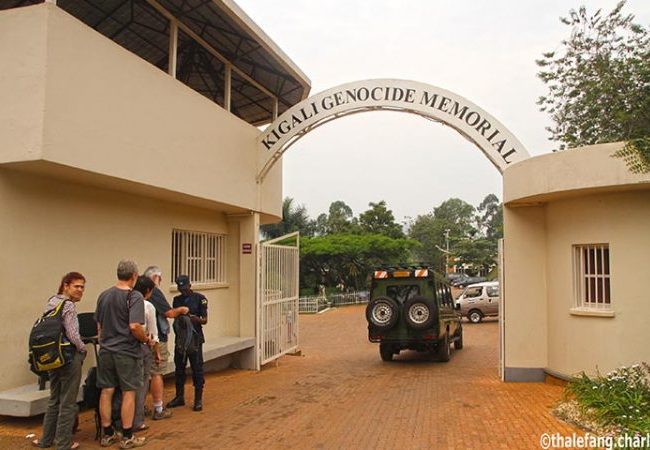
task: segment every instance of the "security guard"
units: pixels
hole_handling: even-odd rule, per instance
[[[181,294],[173,298],[173,308],[178,308],[184,306],[189,309],[188,315],[198,336],[198,348],[196,352],[188,353],[184,355],[179,352],[175,352],[174,360],[175,364],[175,372],[176,394],[175,398],[168,403],[167,407],[172,408],[185,405],[184,396],[184,388],[186,377],[186,367],[189,359],[192,372],[192,376],[195,393],[193,408],[194,411],[202,411],[202,397],[204,381],[202,345],[205,342],[202,327],[203,325],[207,324],[208,314],[208,309],[207,300],[205,296],[197,292],[192,291],[190,278],[186,275],[179,275],[176,279],[176,284]]]

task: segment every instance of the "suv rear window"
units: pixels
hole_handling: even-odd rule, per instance
[[[420,287],[417,285],[388,285],[386,289],[387,296],[396,301],[403,303],[407,300],[411,298],[420,294]]]

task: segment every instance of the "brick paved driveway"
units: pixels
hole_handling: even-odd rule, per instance
[[[287,356],[258,373],[232,370],[209,375],[206,384],[207,396],[203,413],[193,413],[187,408],[176,410],[174,419],[150,423],[148,449],[216,448],[225,449],[332,449],[537,448],[540,434],[546,432],[572,433],[573,429],[549,415],[549,407],[561,397],[561,388],[541,383],[502,384],[497,377],[497,321],[489,321],[476,325],[464,323],[465,349],[453,352],[450,363],[438,363],[418,353],[404,352],[394,362],[385,363],[380,360],[378,346],[367,341],[364,307],[354,306],[334,310],[315,316],[301,316],[302,356]],[[11,419],[0,422],[0,448],[24,448],[26,433],[41,431],[38,419]],[[82,413],[82,430],[76,437],[87,448],[99,447],[93,440],[94,429],[91,413]],[[170,399],[172,382],[167,384],[166,398]]]

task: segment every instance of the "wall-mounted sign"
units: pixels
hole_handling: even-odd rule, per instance
[[[242,254],[252,254],[252,244],[250,243],[242,243]]]
[[[258,138],[259,164],[258,182],[262,181],[271,168],[288,148],[303,135],[317,127],[333,119],[358,112],[379,110],[400,111],[416,114],[451,127],[479,148],[501,173],[509,165],[529,157],[528,152],[513,134],[508,131],[498,120],[476,105],[455,93],[430,85],[413,81],[392,79],[379,79],[354,82],[335,87],[309,97],[286,111],[265,129]]]

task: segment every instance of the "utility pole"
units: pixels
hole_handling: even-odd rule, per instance
[[[445,254],[445,274],[449,274],[449,253],[450,255],[449,246],[449,237],[450,229],[446,229],[445,232],[446,245],[446,249],[439,247],[436,243],[435,247],[440,251]]]
[[[449,274],[449,237],[450,229],[446,229],[445,231],[446,245],[446,251],[445,255],[446,257],[446,261],[445,274]]]

